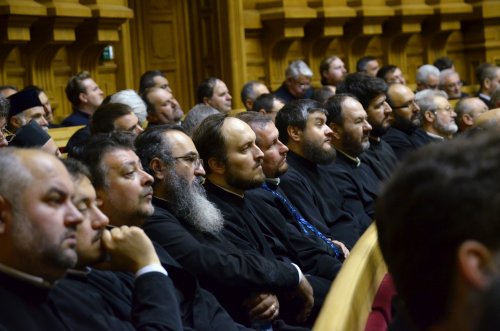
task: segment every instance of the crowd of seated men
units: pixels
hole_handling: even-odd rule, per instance
[[[311,330],[331,286],[353,247],[370,225],[377,222],[381,247],[398,292],[394,300],[394,319],[386,321],[385,329],[404,330],[472,330],[489,318],[473,300],[481,297],[500,271],[496,223],[500,194],[495,178],[500,172],[500,155],[493,145],[499,142],[500,98],[500,68],[487,63],[477,67],[478,93],[473,97],[462,91],[463,82],[448,58],[418,67],[414,91],[408,84],[401,69],[393,65],[380,66],[376,57],[366,56],[358,60],[355,73],[348,73],[341,58],[330,55],[319,66],[322,87],[312,88],[313,70],[301,59],[288,64],[283,83],[273,94],[263,82],[250,81],[241,88],[241,100],[246,110],[235,112],[227,85],[217,77],[206,78],[197,88],[196,105],[184,113],[165,74],[155,69],[142,74],[139,91],[122,90],[106,97],[94,79],[85,70],[69,78],[65,91],[74,111],[60,123],[56,123],[47,92],[35,85],[20,89],[7,85],[0,87],[0,330]],[[50,135],[51,127],[83,126],[67,142],[64,158]]]

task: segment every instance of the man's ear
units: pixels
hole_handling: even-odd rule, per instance
[[[457,269],[463,279],[471,286],[478,289],[483,289],[487,287],[495,275],[498,274],[497,266],[495,266],[494,256],[490,250],[480,242],[473,240],[468,240],[459,245],[457,256],[458,267]]]
[[[265,115],[269,114],[264,110],[266,109],[260,109],[259,112],[260,113],[264,115]]]
[[[225,173],[225,167],[224,163],[214,157],[210,157],[207,163],[211,171],[211,172],[221,175]]]
[[[297,142],[300,142],[301,140],[303,130],[295,126],[290,126],[290,124],[287,128],[287,132],[290,140]]]
[[[9,120],[10,126],[11,126],[16,129],[21,128],[23,125],[22,120],[16,116],[11,116]]]
[[[474,120],[470,114],[463,114],[462,119],[462,121],[466,124],[470,126],[474,125]]]
[[[88,102],[88,98],[87,94],[82,92],[83,93],[79,93],[79,99],[81,103],[86,103]]]
[[[429,111],[425,111],[424,113],[424,117],[426,121],[430,123],[434,122],[434,117],[436,116],[433,112]]]
[[[333,137],[337,140],[340,140],[342,135],[343,130],[341,126],[341,125],[332,122],[332,123],[329,124],[329,126],[333,133]]]
[[[245,101],[245,105],[247,109],[252,109],[254,101],[249,98],[248,97]]]
[[[4,234],[5,233],[7,220],[12,217],[12,207],[10,203],[2,196],[0,196],[0,234]]]
[[[162,180],[165,178],[164,169],[165,171],[165,166],[164,162],[157,157],[154,157],[150,162],[149,166],[152,171],[153,171],[153,175],[155,179]]]
[[[207,105],[211,105],[209,103],[210,98],[206,97],[203,97],[203,104]]]

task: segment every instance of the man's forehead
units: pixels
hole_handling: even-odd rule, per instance
[[[139,163],[139,159],[137,155],[133,150],[129,149],[119,148],[121,149],[113,149],[106,152],[103,158],[103,162],[107,167],[118,169],[125,166]]]
[[[187,135],[181,131],[177,130],[170,130],[163,133],[167,138],[171,147],[172,153],[177,156],[177,154],[181,155],[185,155],[189,153],[194,153],[199,154],[191,138]]]
[[[221,129],[222,134],[226,137],[230,136],[230,139],[227,141],[229,145],[233,142],[239,144],[243,141],[251,139],[255,140],[255,134],[248,124],[236,118],[229,117],[225,119]]]
[[[326,114],[321,110],[316,110],[308,114],[307,121],[310,122],[317,121],[315,120],[321,119],[326,120]]]
[[[95,190],[90,181],[88,177],[84,176],[81,176],[78,181],[74,182],[75,186],[75,194],[73,199],[76,203],[77,202],[84,200],[95,200],[96,198],[96,194]]]

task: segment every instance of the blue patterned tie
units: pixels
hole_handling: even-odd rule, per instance
[[[340,253],[336,245],[315,227],[301,216],[299,212],[295,208],[283,195],[268,187],[266,182],[261,186],[264,190],[268,191],[276,197],[287,207],[294,217],[298,222],[304,234],[309,235],[311,232],[320,238],[333,249],[336,257],[340,260]]]

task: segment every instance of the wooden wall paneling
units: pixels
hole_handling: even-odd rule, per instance
[[[3,70],[5,74],[5,80],[2,81],[6,84],[13,85],[20,89],[27,85],[26,78],[26,66],[23,61],[19,47],[15,46],[11,51],[4,62]]]
[[[76,1],[67,0],[51,1],[41,1],[47,11],[47,16],[41,18],[31,26],[31,41],[20,48],[27,65],[28,83],[39,86],[45,90],[47,95],[50,99],[56,108],[65,98],[54,102],[53,96],[56,90],[55,75],[53,68],[53,61],[62,48],[76,41],[75,29],[86,18],[90,17],[91,13],[89,8],[81,5]],[[67,106],[57,113],[64,116],[69,113]]]
[[[407,66],[406,67],[406,77],[408,77],[407,83],[412,89],[416,89],[416,72],[419,66],[426,63],[424,60],[425,53],[424,44],[423,38],[421,34],[414,34],[408,41],[406,49]]]
[[[255,3],[258,10],[259,10],[264,28],[264,36],[262,42],[264,46],[264,56],[267,61],[266,66],[266,73],[269,78],[268,87],[272,90],[276,90],[283,83],[285,70],[288,65],[289,51],[294,42],[299,41],[304,37],[304,26],[310,21],[315,18],[317,14],[315,10],[307,6],[306,1],[292,0],[272,1],[274,0],[262,0]]]
[[[393,0],[386,3],[393,8],[395,12],[395,16],[386,21],[383,26],[383,48],[385,53],[383,61],[384,65],[394,64],[400,67],[406,79],[409,79],[411,75],[408,73],[407,44],[412,36],[421,32],[421,23],[427,15],[432,15],[433,10],[429,5],[425,4],[425,0]]]
[[[425,63],[433,63],[436,58],[446,55],[446,49],[447,41],[452,32],[460,30],[460,21],[472,14],[472,6],[466,3],[462,0],[427,0],[427,2],[434,10],[434,15],[423,22],[422,29],[422,33],[425,42],[424,46],[426,50],[424,59]]]
[[[9,73],[13,68],[8,66],[6,63],[11,55],[15,56],[13,53],[17,47],[31,41],[30,26],[41,17],[46,16],[46,10],[44,6],[33,0],[0,0],[0,82],[7,84],[14,84],[19,87],[27,84],[25,78],[18,79],[19,70],[17,70],[15,77],[10,77]],[[23,68],[22,72],[25,73]]]
[[[359,58],[366,55],[372,55],[378,58],[380,62],[383,62],[381,49],[375,54],[368,54],[367,49],[373,38],[382,34],[382,24],[388,19],[394,15],[394,9],[386,5],[384,0],[348,0],[347,4],[353,8],[356,12],[356,17],[348,22],[345,27],[345,33],[342,41],[345,45],[348,52],[348,62],[346,63],[349,72],[356,72],[356,63]]]
[[[221,6],[219,6],[219,15],[218,26],[219,40],[223,42],[220,46],[221,68],[221,75],[224,79],[233,98],[232,103],[232,109],[240,109],[244,107],[239,97],[240,92],[242,87],[247,80],[246,63],[246,58],[244,36],[245,26],[243,4],[242,0],[223,0]]]
[[[486,62],[493,63],[500,67],[500,2],[496,0],[471,0],[467,1],[473,6],[473,17],[462,22],[462,30],[464,41],[464,54],[467,70],[467,77],[464,77],[468,82],[477,83],[475,76],[475,68],[480,64]]]
[[[53,90],[47,93],[50,100],[55,119],[58,123],[66,117],[72,112],[71,106],[66,97],[65,88],[69,77],[73,74],[68,57],[67,47],[61,47],[52,60],[53,82]]]
[[[331,43],[337,38],[343,36],[344,32],[343,26],[347,21],[356,16],[355,10],[347,6],[346,0],[309,0],[308,3],[310,7],[316,10],[317,14],[317,18],[308,23],[305,28],[304,49],[305,56],[309,65],[314,73],[312,84],[315,86],[320,86],[321,76],[319,72],[319,66],[323,58],[334,54],[328,54],[327,51]]]
[[[187,8],[188,4],[184,1],[168,0],[161,1],[133,1],[137,21],[133,23],[134,27],[132,35],[135,39],[132,43],[132,47],[137,48],[139,52],[133,52],[140,57],[133,62],[139,64],[135,71],[135,85],[138,89],[140,76],[147,70],[160,70],[166,74],[175,96],[180,103],[183,110],[187,111],[194,102],[191,74],[191,57],[189,29],[190,22],[188,21]]]

